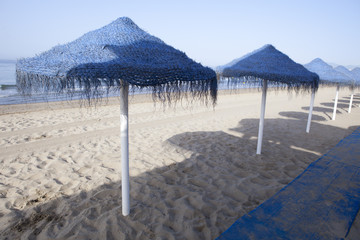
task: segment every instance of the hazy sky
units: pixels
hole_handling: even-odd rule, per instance
[[[72,41],[89,31],[97,29],[108,24],[119,17],[125,16],[129,17],[141,28],[164,41],[168,44],[184,52],[190,57],[203,64],[211,67],[225,64],[266,44],[271,44],[297,62],[306,64],[318,56],[327,62],[345,65],[360,65],[360,0],[232,0],[199,0],[183,0],[179,1],[163,0],[46,0],[0,0],[0,59],[14,59],[33,56],[47,50],[56,45]]]

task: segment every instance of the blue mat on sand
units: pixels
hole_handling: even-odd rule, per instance
[[[314,162],[301,174],[290,183],[268,200],[252,211],[240,218],[229,228],[218,237],[217,240],[230,239],[342,239],[347,235],[360,207],[360,127],[350,135],[339,142],[334,148]]]

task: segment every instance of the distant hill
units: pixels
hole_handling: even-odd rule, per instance
[[[346,75],[340,72],[335,70],[332,66],[328,64],[321,59],[320,58],[316,58],[309,63],[308,64],[304,64],[304,67],[308,69],[310,71],[318,74],[320,78],[320,80],[329,82],[338,83],[349,83],[353,80],[352,79]]]
[[[351,71],[353,75],[354,75],[356,79],[355,80],[360,82],[360,67],[357,67],[351,70]]]
[[[345,67],[350,70],[352,70],[356,68],[360,68],[360,65],[346,65]]]
[[[356,78],[355,74],[352,73],[354,72],[352,72],[347,68],[343,66],[340,65],[334,68],[335,70],[344,74],[351,78],[351,79],[356,80]]]
[[[360,65],[342,65],[335,63],[327,63],[330,65],[334,68],[338,67],[339,66],[343,66],[348,69],[351,70],[355,68],[360,68]]]
[[[16,62],[16,60],[2,59],[0,59],[0,63],[7,64],[15,64]]]

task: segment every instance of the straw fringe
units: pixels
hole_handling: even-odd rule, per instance
[[[34,94],[42,94],[46,97],[48,95],[54,96],[59,95],[65,95],[70,101],[75,95],[87,101],[89,105],[96,103],[102,99],[108,97],[112,94],[117,94],[122,86],[120,79],[109,79],[64,77],[51,77],[43,75],[28,73],[17,70],[17,85],[19,93],[25,96],[30,96]],[[212,79],[191,81],[172,81],[150,85],[140,85],[130,84],[130,92],[139,92],[143,91],[152,93],[154,101],[166,102],[170,105],[175,102],[185,99],[202,100],[206,105],[210,102],[215,106],[217,99],[217,83],[216,74]]]
[[[227,81],[229,90],[230,89],[236,89],[240,86],[244,85],[248,86],[252,88],[257,88],[261,90],[263,86],[263,80],[267,80],[269,81],[268,86],[269,88],[277,90],[283,90],[287,89],[289,91],[293,91],[297,93],[310,92],[315,88],[316,92],[319,86],[316,81],[306,84],[299,82],[293,81],[295,82],[283,82],[270,79],[262,78],[251,76],[243,76],[241,77],[221,77],[222,81]]]

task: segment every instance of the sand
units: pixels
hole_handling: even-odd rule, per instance
[[[0,239],[214,239],[237,219],[269,198],[300,174],[308,165],[360,126],[360,97],[355,98],[351,114],[347,113],[350,90],[340,89],[338,109],[335,122],[331,120],[335,87],[322,87],[316,95],[313,119],[309,135],[305,131],[311,94],[290,94],[286,91],[268,91],[262,155],[256,155],[256,149],[261,92],[257,91],[232,93],[220,92],[216,108],[195,103],[191,107],[185,102],[173,108],[165,108],[160,104],[154,105],[149,96],[137,96],[130,99],[130,162],[131,214],[125,218],[121,213],[121,187],[119,102],[117,98],[95,108],[78,107],[76,102],[66,102],[0,106]],[[351,235],[360,233],[357,219]]]

